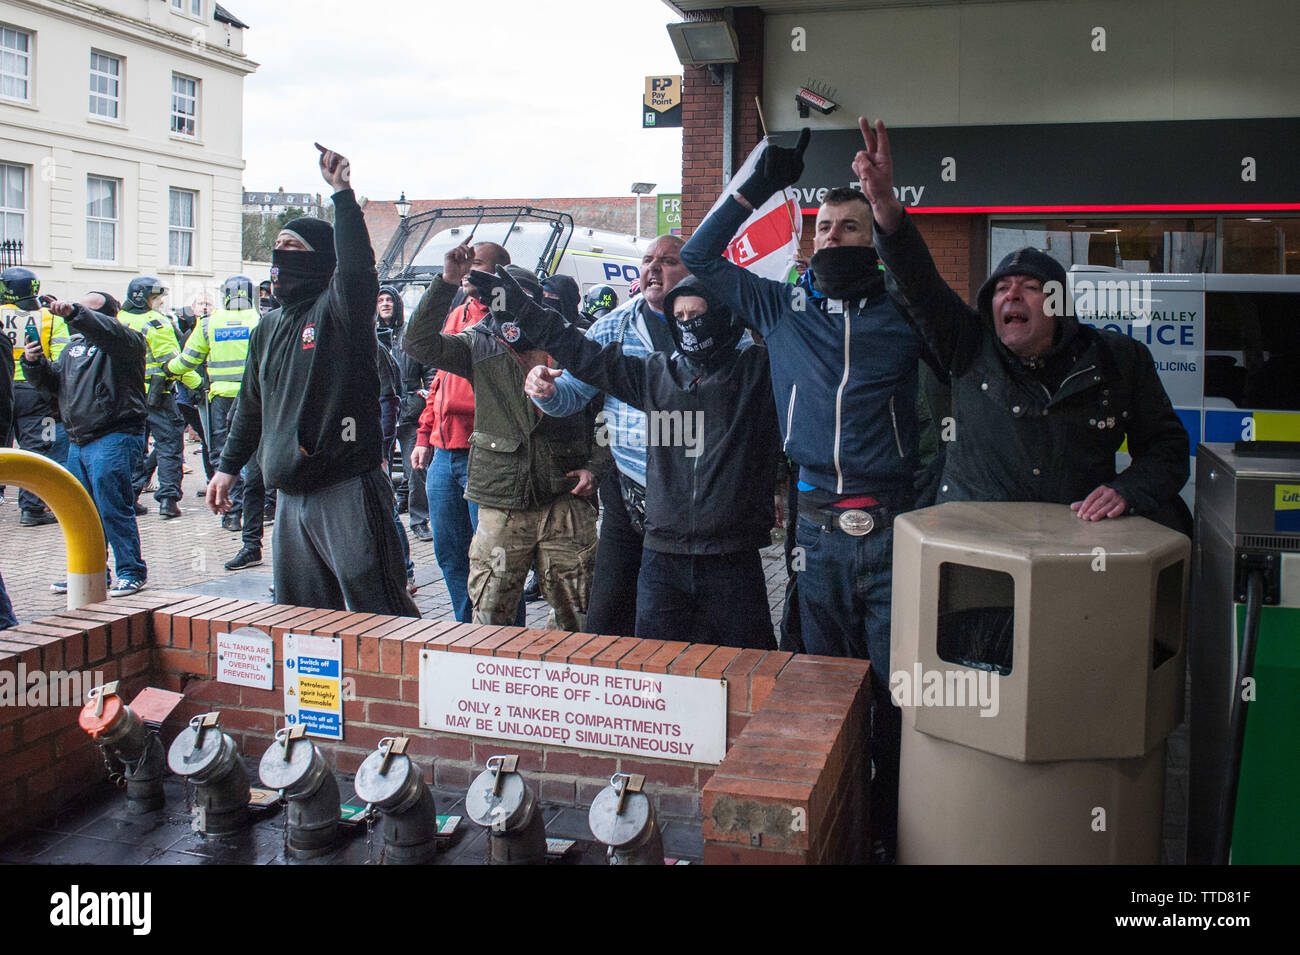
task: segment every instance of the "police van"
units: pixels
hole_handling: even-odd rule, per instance
[[[610,285],[623,303],[631,296],[629,286],[639,279],[641,259],[650,240],[589,228],[575,228],[568,214],[526,207],[476,207],[437,209],[404,220],[379,262],[380,283],[397,285],[409,310],[414,308],[433,276],[441,273],[445,252],[462,243],[494,242],[507,248],[513,262],[541,276],[564,274],[574,277],[583,295],[594,285]]]
[[[1075,265],[1069,271],[1070,300],[1079,322],[1128,335],[1146,344],[1173,405],[1188,432],[1193,456],[1198,442],[1233,442],[1237,440],[1300,440],[1300,275],[1134,273],[1111,268]],[[1193,488],[1190,479],[1183,496],[1191,505]],[[1123,453],[1117,467],[1127,466],[1128,456]]]

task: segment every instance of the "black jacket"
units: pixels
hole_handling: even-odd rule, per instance
[[[282,307],[265,315],[252,332],[236,414],[217,469],[235,475],[256,451],[266,484],[297,495],[319,490],[380,468],[383,455],[374,313],[378,290],[374,255],[360,207],[351,189],[334,194],[336,267],[327,287],[316,299]]]
[[[687,357],[656,352],[643,358],[626,356],[617,342],[602,347],[553,312],[535,306],[519,319],[522,327],[576,378],[647,413],[646,548],[661,552],[681,554],[727,554],[767,546],[774,521],[774,500],[781,442],[766,347],[755,345],[729,353],[719,367],[709,370]],[[718,300],[697,281],[698,293],[716,307]]]
[[[77,305],[75,314],[66,321],[72,337],[58,359],[52,363],[43,356],[36,364],[23,359],[24,372],[28,380],[57,399],[69,440],[81,447],[109,433],[142,433],[147,419],[144,378],[147,348],[145,337],[117,320]]]
[[[1150,517],[1187,533],[1186,510],[1176,498],[1189,475],[1189,439],[1160,381],[1148,348],[1126,336],[1081,325],[1071,316],[1058,316],[1058,337],[1043,369],[1032,369],[1000,343],[990,316],[968,306],[941,278],[915,225],[906,214],[900,227],[888,236],[875,227],[875,246],[888,271],[887,282],[897,305],[916,326],[951,378],[955,434],[949,443],[937,501],[1032,501],[1068,504],[1082,500],[1100,485],[1110,485],[1126,499],[1127,513]],[[1117,476],[1114,456],[1126,439],[1133,463]]]
[[[0,365],[4,366],[0,371],[0,448],[9,448],[12,440],[14,394],[13,389],[14,363],[10,360],[12,351],[0,354]],[[0,351],[7,347],[8,343],[0,340]]]

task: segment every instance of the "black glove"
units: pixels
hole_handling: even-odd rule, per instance
[[[754,171],[736,191],[756,209],[772,195],[798,181],[804,170],[803,157],[810,138],[810,128],[804,127],[794,148],[790,148],[768,145],[761,156]]]
[[[543,346],[556,335],[562,333],[566,323],[559,314],[537,304],[529,293],[501,266],[497,266],[495,274],[471,269],[470,280],[480,291],[491,312],[491,317],[501,337],[517,350],[529,350]]]
[[[532,304],[532,299],[528,292],[499,264],[494,273],[473,269],[469,273],[471,283],[480,290],[483,300],[491,312],[516,317],[527,305]]]

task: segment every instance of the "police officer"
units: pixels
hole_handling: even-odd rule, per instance
[[[23,267],[13,267],[0,272],[0,300],[0,324],[11,346],[14,365],[13,425],[14,435],[20,448],[36,452],[61,463],[66,455],[67,440],[57,422],[58,408],[54,399],[28,382],[20,362],[27,340],[39,341],[43,353],[53,360],[57,359],[71,336],[63,319],[43,308],[37,298],[40,284],[36,274]],[[56,519],[37,496],[24,489],[18,493],[21,526],[36,526],[54,523]]]
[[[202,380],[196,372],[187,368],[178,373],[168,372],[167,367],[180,353],[175,327],[159,310],[167,290],[159,278],[142,275],[129,282],[126,302],[118,316],[122,323],[144,335],[148,346],[145,377],[149,430],[153,437],[157,461],[159,490],[155,494],[161,519],[170,519],[182,516],[178,504],[181,494],[183,443],[182,420],[177,409],[172,380],[179,377],[190,389],[202,388]],[[134,483],[137,496],[144,488],[149,470],[146,465],[135,474]]]
[[[210,454],[219,461],[234,413],[248,351],[249,337],[262,316],[254,306],[253,285],[250,279],[241,275],[228,278],[222,285],[222,307],[198,320],[180,355],[168,363],[166,370],[169,375],[178,376],[206,365],[209,387]],[[241,530],[241,516],[236,507],[222,517],[222,527],[233,532]],[[231,493],[232,502],[238,506],[242,501],[243,480],[238,480]],[[256,561],[260,563],[260,532],[262,523],[260,513],[257,520],[258,542]]]
[[[614,310],[618,305],[618,297],[613,288],[607,285],[602,284],[592,286],[583,297],[583,312],[590,317],[592,322]]]

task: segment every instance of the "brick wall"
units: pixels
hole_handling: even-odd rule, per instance
[[[342,639],[344,675],[356,692],[344,702],[345,742],[317,741],[332,768],[352,773],[385,735],[409,735],[410,752],[437,786],[464,789],[492,754],[519,753],[523,775],[548,802],[586,808],[614,772],[642,772],[661,816],[694,819],[703,812],[706,861],[721,863],[862,861],[866,856],[866,663],[705,645],[359,614],[181,594],[147,593],[49,617],[0,634],[0,669],[91,669],[123,682],[121,694],[127,701],[148,684],[186,695],[163,728],[167,743],[198,713],[220,711],[222,725],[246,755],[260,756],[283,721],[282,689],[259,690],[215,682],[217,634],[248,625],[272,635],[279,664],[286,633],[332,636]],[[728,680],[727,756],[718,766],[477,738],[418,728],[418,675],[421,656],[434,652],[465,653]],[[78,707],[0,708],[0,836],[35,824],[102,780],[104,774],[96,747],[76,723]]]

